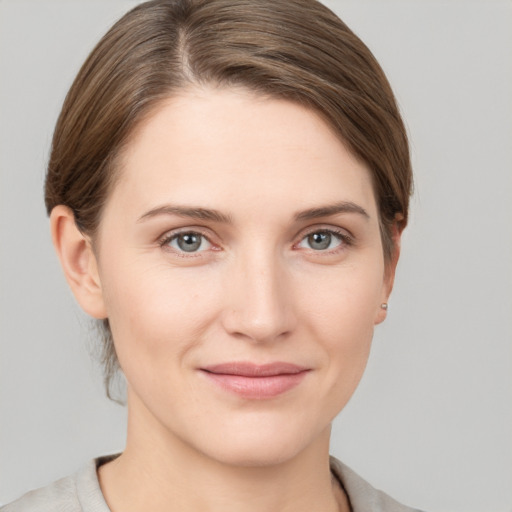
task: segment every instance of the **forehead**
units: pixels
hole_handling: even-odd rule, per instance
[[[289,101],[259,96],[244,89],[226,89],[194,88],[161,102],[148,118],[139,126],[124,151],[120,163],[118,180],[112,195],[138,203],[142,209],[170,201],[185,201],[217,208],[222,201],[226,207],[236,199],[243,197],[247,207],[262,208],[278,204],[284,206],[288,203],[316,204],[320,201],[331,202],[346,200],[364,202],[367,209],[375,204],[369,171],[366,166],[351,153],[321,118],[311,110]]]

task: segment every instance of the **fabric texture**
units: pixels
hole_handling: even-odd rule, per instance
[[[74,474],[59,480],[43,488],[28,492],[17,500],[0,508],[0,512],[111,512],[106,503],[100,488],[96,468],[118,456],[112,455],[91,460],[87,465]],[[353,512],[420,512],[415,509],[410,508],[399,503],[381,491],[376,489],[349,468],[335,458],[331,457],[331,470],[346,492]]]

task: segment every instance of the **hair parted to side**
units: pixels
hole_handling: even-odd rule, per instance
[[[103,207],[116,180],[116,163],[135,128],[165,99],[182,89],[195,85],[211,85],[221,87],[240,86],[267,96],[287,99],[309,107],[322,117],[352,152],[368,165],[371,173],[380,216],[382,242],[385,259],[389,260],[393,253],[393,232],[406,226],[412,183],[412,175],[407,136],[394,96],[384,73],[368,48],[333,12],[315,0],[154,0],[139,5],[122,17],[101,40],[84,63],[67,95],[54,133],[45,186],[45,201],[48,214],[58,204],[72,208],[78,228],[93,240],[101,218]],[[103,365],[106,388],[109,398],[112,379],[119,367],[107,318],[104,323]]]

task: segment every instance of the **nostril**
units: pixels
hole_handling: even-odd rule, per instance
[[[255,313],[248,310],[244,311],[240,309],[236,310],[231,310],[229,314],[224,317],[224,328],[230,335],[240,339],[244,338],[251,341],[263,343],[281,340],[288,335],[293,329],[293,324],[290,313],[286,311],[273,310],[264,315]]]
[[[226,332],[240,339],[245,339],[255,342],[266,343],[282,339],[294,329],[295,323],[292,304],[290,298],[286,281],[286,275],[279,266],[272,255],[255,251],[253,246],[251,251],[245,252],[245,258],[240,257],[237,262],[236,268],[232,268],[226,286],[224,296],[227,302],[223,318],[223,326]]]

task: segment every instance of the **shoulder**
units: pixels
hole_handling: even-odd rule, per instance
[[[0,512],[50,512],[57,511],[82,512],[77,497],[76,484],[73,475],[59,480],[45,487],[28,492],[15,501],[1,508]]]
[[[96,468],[102,459],[93,459],[79,471],[72,475],[56,481],[45,487],[28,492],[15,501],[0,508],[0,512],[110,512],[101,492],[97,475]]]
[[[417,510],[401,504],[383,492],[375,488],[356,473],[337,459],[333,457],[330,458],[331,470],[340,482],[348,496],[353,512],[365,512],[369,511],[376,512],[420,512]]]

